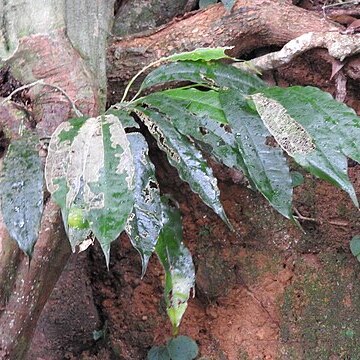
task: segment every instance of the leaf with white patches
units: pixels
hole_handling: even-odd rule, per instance
[[[82,119],[74,119],[60,125],[53,135],[49,147],[49,153],[46,165],[46,179],[49,190],[61,208],[64,222],[73,250],[77,245],[81,245],[92,232],[99,241],[104,252],[107,264],[109,263],[110,243],[118,237],[125,227],[126,221],[133,207],[134,167],[129,144],[124,130],[119,120],[116,116],[110,114],[96,118]],[[89,224],[83,228],[68,225],[74,212],[81,213],[80,223]]]
[[[275,87],[261,90],[260,94],[255,94],[255,99],[259,97],[272,104],[267,116],[274,119],[269,122],[276,123],[281,117],[280,124],[286,122],[290,124],[296,122],[296,126],[283,124],[279,132],[291,127],[292,131],[286,131],[291,134],[290,138],[293,145],[292,151],[288,152],[294,159],[298,163],[311,173],[339,187],[347,192],[355,205],[359,206],[356,194],[347,173],[347,156],[360,162],[360,119],[353,110],[345,105],[334,100],[331,95],[316,88],[295,86],[296,87],[283,88]],[[286,117],[282,116],[283,112],[286,111]]]
[[[294,156],[296,154],[307,154],[315,150],[315,145],[313,140],[303,126],[290,117],[286,109],[278,102],[259,93],[249,97],[254,101],[257,110],[265,125],[269,131],[274,137],[277,142],[290,156]]]
[[[134,160],[135,170],[134,205],[133,211],[130,215],[127,223],[126,230],[130,238],[132,244],[140,254],[142,261],[142,276],[144,276],[150,257],[154,251],[156,244],[162,225],[162,214],[159,185],[155,176],[155,169],[148,155],[148,146],[143,136],[138,133],[127,134]]]
[[[161,231],[156,247],[156,252],[162,265],[165,270],[165,287],[164,292],[168,315],[173,327],[173,333],[177,334],[182,317],[187,307],[187,303],[191,292],[195,285],[195,270],[191,255],[189,251],[184,245],[182,241],[182,230],[181,217],[179,211],[163,203],[162,206],[164,220],[163,221],[164,225]]]
[[[282,150],[278,147],[273,147],[266,143],[270,134],[264,125],[260,117],[249,109],[243,97],[235,90],[230,89],[225,91],[220,92],[220,100],[223,104],[224,110],[230,125],[236,134],[236,139],[239,149],[247,167],[249,176],[256,187],[270,203],[274,208],[287,218],[292,218],[291,204],[292,200],[292,183],[288,166]]]
[[[185,92],[194,89],[181,90],[179,89],[153,93],[141,99],[142,102],[158,110],[169,118],[176,129],[182,134],[195,139],[199,147],[203,150],[209,153],[218,161],[231,168],[232,167],[247,173],[246,167],[237,147],[234,134],[230,131],[227,131],[224,126],[227,122],[226,118],[221,106],[218,93],[212,91],[204,92],[198,90],[192,91],[185,96]],[[204,98],[203,93],[208,94],[202,104],[198,100],[190,101],[190,93],[195,99],[199,92],[203,100]],[[212,98],[213,107],[206,105],[211,102]]]
[[[178,132],[167,118],[161,114],[149,108],[148,109],[138,108],[142,120],[149,130],[152,135],[156,138],[159,148],[165,152],[171,165],[175,167],[178,171],[180,178],[188,183],[193,192],[197,193],[205,204],[212,208],[217,215],[232,229],[232,226],[227,217],[220,201],[220,191],[217,185],[217,180],[213,175],[212,169],[208,165],[202,154],[185,136]]]
[[[2,215],[8,231],[11,237],[17,242],[19,246],[27,255],[31,257],[34,245],[38,237],[39,230],[43,207],[43,175],[42,166],[36,146],[38,139],[32,135],[28,135],[11,143],[4,159],[0,182],[0,202]]]

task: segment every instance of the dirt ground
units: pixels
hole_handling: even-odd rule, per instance
[[[242,184],[221,180],[222,202],[237,232],[233,233],[176,177],[176,172],[163,162],[161,157],[157,161],[163,192],[171,192],[180,205],[184,223],[184,238],[194,257],[197,273],[195,298],[191,300],[181,327],[181,334],[190,336],[198,342],[202,360],[275,359],[358,359],[360,355],[356,340],[360,334],[360,288],[359,283],[360,265],[349,252],[349,239],[360,232],[358,212],[343,192],[306,174],[304,184],[296,190],[295,206],[302,215],[314,220],[301,222],[306,234],[271,209],[265,200]],[[152,258],[144,280],[140,279],[141,266],[140,257],[123,235],[112,247],[110,270],[107,272],[101,250],[97,246],[86,253],[74,255],[56,287],[43,313],[27,360],[84,359],[144,359],[152,345],[164,343],[172,334],[162,298],[164,274],[156,258]],[[352,164],[350,174],[356,188],[360,189],[360,165]],[[93,332],[103,330],[105,336],[97,341],[93,340]],[[218,177],[230,179],[231,175],[216,167]]]
[[[184,225],[184,240],[192,252],[197,272],[195,298],[191,300],[180,330],[181,334],[190,336],[198,343],[202,360],[311,359],[360,359],[358,340],[360,336],[360,265],[350,252],[349,242],[353,236],[360,233],[359,213],[343,192],[303,172],[306,182],[295,190],[294,205],[300,214],[309,220],[301,220],[304,232],[274,211],[260,195],[249,190],[241,180],[227,169],[215,166],[216,175],[220,178],[223,205],[236,230],[233,234],[178,178],[175,170],[169,167],[162,156],[155,152],[152,155],[158,167],[158,175],[163,193],[170,193],[179,203]],[[172,334],[162,298],[164,274],[156,258],[152,257],[145,278],[140,280],[141,268],[140,257],[123,235],[112,247],[110,267],[108,272],[99,247],[95,246],[85,253],[73,256],[57,285],[40,319],[27,360],[93,359],[104,360],[110,359],[143,360],[151,346],[164,343]],[[334,83],[330,79],[331,67],[317,62],[318,53],[310,52],[286,67],[265,75],[268,81],[281,86],[294,85],[314,85],[334,94]],[[360,112],[359,92],[358,85],[349,83],[346,102]],[[349,174],[360,196],[360,165],[350,162]],[[94,341],[94,331],[103,331],[104,336]]]

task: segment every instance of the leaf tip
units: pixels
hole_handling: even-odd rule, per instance
[[[100,244],[101,246],[101,248],[105,257],[106,265],[108,271],[109,271],[110,255],[110,244]]]

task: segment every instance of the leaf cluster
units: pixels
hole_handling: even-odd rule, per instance
[[[205,156],[210,156],[217,162],[243,172],[254,190],[258,190],[280,214],[295,221],[292,211],[293,187],[302,181],[298,173],[291,174],[288,163],[289,157],[312,174],[331,183],[347,192],[357,207],[358,201],[347,173],[347,157],[360,162],[360,120],[352,109],[336,101],[328,94],[314,87],[268,87],[259,77],[219,62],[224,58],[229,58],[225,53],[226,48],[201,49],[164,58],[151,65],[160,65],[145,77],[137,94],[129,101],[125,101],[131,84],[145,69],[135,76],[126,89],[123,100],[101,116],[90,118],[75,118],[61,124],[51,137],[45,169],[46,185],[53,199],[61,208],[63,221],[73,250],[84,250],[97,239],[109,264],[110,244],[125,230],[141,257],[144,276],[150,256],[156,253],[165,270],[165,296],[167,312],[176,334],[194,285],[195,273],[190,251],[183,244],[180,212],[161,193],[149,155],[147,142],[139,130],[139,121],[146,127],[181,178],[232,230],[232,226],[220,201],[220,189]],[[36,239],[41,217],[42,200],[40,163],[36,158],[33,142],[12,143],[5,160],[1,188],[2,212],[10,233],[24,251],[30,255]],[[189,84],[180,88],[170,88],[175,81]],[[154,92],[152,87],[167,86],[167,90]],[[16,157],[24,159],[12,170]],[[25,179],[21,186],[15,182],[20,178]]]

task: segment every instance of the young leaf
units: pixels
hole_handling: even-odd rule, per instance
[[[192,51],[175,54],[169,56],[162,59],[164,61],[173,61],[171,62],[180,61],[196,61],[200,60],[205,61],[219,60],[225,58],[232,58],[225,54],[225,51],[234,48],[232,47],[219,47],[217,48],[198,48]]]
[[[270,203],[274,208],[287,218],[292,218],[291,206],[292,198],[292,182],[288,166],[285,158],[281,149],[268,145],[267,142],[270,138],[270,134],[267,130],[258,116],[252,113],[243,97],[235,90],[230,89],[220,92],[220,100],[229,123],[236,135],[236,139],[250,177],[256,187]]]
[[[175,81],[189,81],[198,84],[211,87],[229,88],[236,89],[240,92],[247,94],[251,93],[261,88],[267,87],[266,85],[261,79],[254,75],[245,72],[232,66],[225,65],[217,62],[212,63],[208,63],[201,61],[181,61],[165,64],[158,67],[146,76],[141,86],[140,91],[153,86]]]
[[[18,244],[21,249],[31,258],[34,245],[38,237],[39,227],[43,209],[43,173],[41,163],[36,146],[38,139],[34,136],[29,135],[11,143],[3,163],[3,167],[0,182],[1,209],[4,222],[10,235]]]
[[[213,156],[220,162],[231,168],[232,167],[246,172],[247,171],[243,160],[237,148],[234,135],[228,131],[216,121],[217,115],[208,109],[208,111],[196,112],[198,108],[193,111],[189,111],[189,101],[178,99],[172,96],[168,96],[169,91],[162,92],[151,94],[142,99],[143,102],[157,109],[168,116],[173,124],[180,133],[186,136],[189,136],[197,140],[200,147]],[[226,116],[223,112],[222,116]]]
[[[50,142],[46,166],[46,179],[49,191],[53,194],[54,199],[62,209],[65,226],[69,230],[68,217],[72,209],[81,209],[83,216],[83,221],[89,223],[89,229],[84,229],[87,235],[91,229],[101,245],[108,265],[109,262],[110,242],[115,240],[124,228],[133,206],[134,166],[129,144],[124,130],[118,118],[113,115],[106,115],[95,118],[83,119],[74,119],[60,125],[54,133]],[[71,232],[67,231],[70,237]]]
[[[166,118],[159,113],[150,109],[144,109],[138,108],[145,116],[142,116],[142,120],[149,130],[152,135],[156,138],[159,148],[165,152],[171,165],[177,169],[180,177],[189,184],[192,191],[198,194],[204,203],[213,209],[215,213],[219,215],[222,220],[231,228],[231,225],[228,220],[220,201],[220,192],[217,184],[217,180],[213,175],[212,170],[208,165],[201,152],[184,136],[178,132]]]
[[[168,351],[171,359],[176,360],[191,360],[195,359],[198,354],[198,347],[195,341],[190,338],[186,336],[179,336],[168,341],[167,346]]]
[[[354,204],[358,207],[358,201],[353,187],[348,177],[346,156],[360,162],[360,118],[356,116],[353,110],[333,99],[330,95],[312,87],[293,87],[289,88],[272,88],[261,92],[264,101],[272,103],[271,115],[276,123],[281,116],[282,120],[286,112],[286,118],[296,122],[307,132],[293,130],[289,138],[295,144],[295,136],[302,137],[301,144],[297,151],[293,149],[289,154],[302,166],[313,174],[339,187],[348,193]],[[284,129],[285,124],[280,130]]]
[[[205,91],[201,91],[197,89],[193,88],[189,88],[185,89],[180,88],[178,89],[174,89],[168,90],[161,92],[161,96],[166,96],[174,99],[175,100],[183,100],[185,105],[188,110],[197,116],[202,117],[207,117],[212,119],[222,124],[227,124],[226,118],[221,106],[218,92],[213,90]]]
[[[167,308],[167,312],[173,327],[173,333],[177,334],[182,317],[187,307],[187,303],[191,291],[194,287],[195,283],[195,271],[190,252],[184,245],[182,241],[182,227],[180,214],[177,209],[171,208],[167,204],[163,204],[163,226],[155,250],[161,263],[165,270],[165,300]]]
[[[134,159],[135,169],[134,207],[129,217],[126,228],[126,231],[133,245],[140,254],[142,261],[142,277],[145,274],[149,259],[153,252],[162,226],[162,213],[159,186],[155,176],[155,169],[148,155],[148,146],[143,136],[138,133],[130,133],[128,137],[132,154]]]
[[[227,11],[231,11],[231,10],[235,4],[236,0],[221,0],[221,1],[225,7]]]

